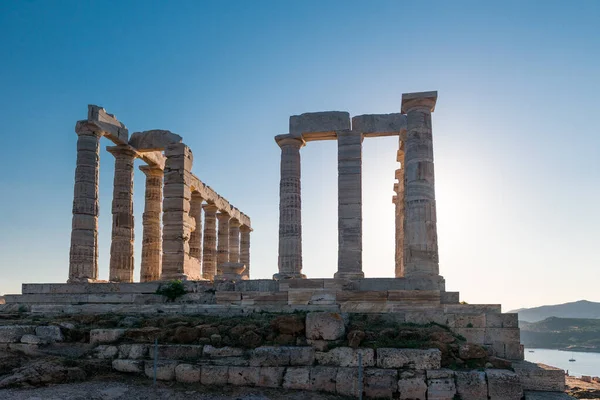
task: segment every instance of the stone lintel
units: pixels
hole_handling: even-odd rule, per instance
[[[402,113],[407,113],[411,108],[418,107],[425,107],[429,108],[432,113],[434,111],[437,98],[437,91],[431,91],[427,92],[404,93],[402,96],[402,104],[401,109]]]
[[[163,151],[168,145],[182,143],[182,137],[167,130],[148,130],[150,131],[137,132],[133,133],[129,141],[129,144],[134,147],[140,152]]]
[[[121,122],[112,114],[107,113],[104,108],[94,105],[88,105],[88,116],[87,120],[90,122],[98,122],[107,130],[105,135],[115,142],[115,144],[122,144],[127,143],[129,133],[125,125]],[[123,143],[117,143],[119,142],[125,142]]]
[[[198,194],[208,203],[216,206],[218,210],[223,212],[229,215],[233,218],[239,221],[242,226],[246,226],[251,229],[251,222],[250,217],[243,213],[237,208],[232,205],[224,198],[217,193],[209,186],[205,184],[192,173],[190,185],[192,192]]]
[[[369,114],[356,116],[352,118],[352,130],[360,132],[366,137],[393,136],[399,136],[401,132],[406,131],[407,122],[406,121],[406,116],[400,113],[393,113],[391,114]]]
[[[320,112],[304,113],[300,115],[296,115],[290,116],[289,123],[289,131],[291,136],[296,137],[302,137],[305,141],[318,140],[334,140],[336,137],[336,131],[343,130],[347,130],[351,129],[350,116],[348,112],[338,111],[329,111],[325,112]]]

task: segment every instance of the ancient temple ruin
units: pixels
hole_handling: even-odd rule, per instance
[[[117,146],[106,148],[115,158],[114,185],[112,207],[113,220],[110,253],[110,282],[134,282],[134,235],[133,190],[134,161],[137,157],[147,163],[139,168],[146,176],[145,200],[140,278],[141,282],[178,279],[187,280],[213,280],[222,273],[221,269],[234,267],[248,279],[250,266],[250,218],[205,184],[192,173],[193,156],[190,148],[183,143],[180,136],[165,130],[155,130],[133,133],[130,138],[128,129],[112,115],[99,106],[89,105],[87,119],[77,122],[75,130],[78,136],[69,273],[69,283],[97,282],[98,278],[99,153],[101,137],[106,137]],[[217,240],[216,220],[218,220],[218,247]],[[205,226],[202,230],[202,213]]]

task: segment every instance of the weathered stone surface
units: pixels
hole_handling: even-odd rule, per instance
[[[513,362],[512,365],[514,371],[519,377],[524,390],[547,391],[564,391],[565,385],[565,371],[561,369],[542,364],[537,364],[524,361],[517,362]]]
[[[363,367],[370,367],[375,365],[375,349],[361,348],[355,349],[348,347],[338,347],[326,352],[315,352],[315,358],[318,364],[322,365],[346,367],[357,367],[359,364],[358,358],[360,353],[362,356],[362,363]]]
[[[391,114],[370,114],[355,116],[352,119],[352,130],[363,133],[366,136],[382,136],[399,135],[401,131],[406,131],[406,116],[400,113],[393,113]]]
[[[119,352],[119,351],[118,347],[110,345],[98,345],[94,350],[94,352],[95,358],[104,359],[113,359],[117,357]]]
[[[238,357],[244,355],[244,350],[240,348],[231,347],[227,346],[225,347],[217,348],[211,345],[204,345],[203,352],[204,356],[212,358],[227,357]]]
[[[338,368],[336,376],[336,393],[340,395],[358,397],[359,393],[358,368]]]
[[[484,358],[488,356],[486,349],[479,345],[473,344],[464,344],[459,346],[459,357],[464,360],[477,359]]]
[[[315,350],[313,347],[305,346],[295,346],[291,347],[288,347],[288,351],[290,356],[290,365],[307,365],[309,366],[313,364],[315,359]]]
[[[177,382],[186,383],[195,383],[200,382],[201,378],[201,366],[188,364],[178,364],[175,369],[175,375]]]
[[[263,367],[286,366],[290,364],[290,353],[287,347],[269,346],[263,346],[255,349],[251,352],[250,361],[250,366]]]
[[[132,359],[136,360],[138,359],[142,359],[146,357],[149,351],[149,346],[145,344],[123,344],[118,346],[119,352],[119,358],[124,359]]]
[[[203,346],[199,345],[158,345],[156,348],[158,352],[158,359],[183,360],[194,360],[198,359],[202,357],[203,350]],[[155,347],[150,345],[149,350],[149,357],[154,359],[155,355]]]
[[[20,342],[26,344],[30,344],[34,345],[45,344],[49,342],[49,341],[42,338],[38,336],[29,334],[28,334],[21,336]]]
[[[518,375],[512,371],[493,369],[487,369],[486,373],[488,384],[488,396],[490,400],[520,400],[523,395],[523,389]]]
[[[284,377],[282,386],[286,389],[311,390],[310,379],[310,367],[290,367],[286,369]]]
[[[229,366],[207,366],[205,365],[201,367],[201,383],[204,385],[217,385],[221,386],[228,383],[229,370]]]
[[[456,371],[455,373],[456,387],[457,393],[462,400],[478,400],[487,398],[488,391],[485,373],[480,371]]]
[[[94,345],[95,344],[107,344],[116,342],[122,338],[125,334],[125,329],[92,329],[90,332],[90,344]]]
[[[144,362],[139,360],[121,359],[116,359],[112,361],[112,368],[117,371],[121,372],[130,373],[141,373],[142,371]]]
[[[320,138],[335,138],[335,132],[341,130],[347,130],[351,128],[349,112],[333,111],[326,112],[320,112],[304,113],[300,115],[290,116],[289,123],[289,133],[294,136],[305,136],[305,140]],[[321,135],[317,136],[305,135],[311,133],[330,133],[330,135]]]
[[[181,143],[182,141],[182,137],[167,130],[148,130],[150,131],[136,132],[132,134],[129,140],[129,145],[133,146],[137,150],[142,152],[149,151],[161,151],[165,149],[167,145]]]
[[[364,391],[367,398],[382,398],[391,399],[396,391],[398,378],[398,371],[394,369],[365,369],[365,382]]]
[[[178,363],[174,361],[158,361],[156,371],[156,379],[166,381],[173,381],[175,378],[175,369]],[[150,378],[154,377],[154,361],[146,361],[144,368],[145,375]]]
[[[61,332],[60,327],[50,325],[52,326],[40,326],[36,327],[35,332],[36,336],[49,340],[53,341],[60,342],[64,340],[63,336]]]
[[[454,379],[454,371],[445,369],[440,370],[427,370],[426,377],[427,375],[427,400],[453,400],[456,394],[456,389]]]
[[[338,368],[333,367],[316,366],[310,368],[310,384],[311,390],[327,392],[332,393],[336,393],[336,384],[337,374]]]
[[[259,372],[260,368],[252,367],[236,367],[232,366],[229,367],[228,382],[229,384],[237,386],[256,386],[258,382],[259,378]]]
[[[306,317],[306,335],[307,339],[316,340],[334,340],[341,339],[345,333],[345,325],[342,316],[338,313],[308,313]]]
[[[420,370],[437,369],[441,368],[441,352],[437,349],[429,349],[425,350],[413,349],[379,348],[377,350],[377,366],[380,368],[408,368],[416,370]]]
[[[404,371],[400,373],[400,378],[398,382],[399,399],[404,400],[426,400],[427,386],[424,373],[420,372]]]
[[[259,372],[258,381],[256,385],[260,387],[269,387],[274,388],[281,387],[282,385],[284,373],[286,369],[283,367],[259,367]]]
[[[23,335],[30,334],[35,334],[35,326],[14,325],[9,326],[0,326],[0,343],[18,343]]]

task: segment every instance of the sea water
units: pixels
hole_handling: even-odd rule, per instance
[[[525,348],[525,359],[530,362],[541,363],[556,367],[568,371],[569,375],[574,376],[588,375],[591,376],[600,376],[600,353],[582,352],[573,352],[569,351],[545,349]],[[575,358],[576,362],[569,362],[570,358]]]

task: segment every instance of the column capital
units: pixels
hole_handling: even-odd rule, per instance
[[[404,93],[402,96],[402,102],[401,109],[402,113],[407,113],[412,110],[418,108],[423,108],[433,112],[435,108],[435,106],[437,99],[437,91],[429,91],[431,92],[426,92]]]
[[[288,146],[290,146],[295,147],[299,149],[305,146],[306,142],[300,137],[294,137],[288,134],[282,134],[284,135],[279,135],[275,136],[275,140],[279,147]]]
[[[206,213],[213,214],[217,212],[219,210],[217,206],[211,203],[206,203],[208,204],[204,204],[202,207]]]
[[[232,227],[238,227],[238,228],[242,226],[241,222],[238,220],[234,218],[231,218],[229,222],[231,228]]]
[[[162,169],[157,166],[149,165],[142,165],[138,168],[147,176],[163,176],[164,172]]]
[[[117,146],[107,146],[106,150],[115,156],[115,157],[120,156],[126,156],[134,158],[136,158],[138,154],[137,153],[131,146],[127,145],[119,145]]]
[[[98,138],[104,136],[104,131],[94,123],[87,120],[81,120],[76,123],[75,131],[78,136],[95,136]]]
[[[251,228],[246,225],[241,225],[240,228],[240,232],[251,232],[253,231],[252,228]]]
[[[219,220],[223,219],[224,220],[230,220],[231,218],[231,216],[227,213],[223,211],[219,211],[216,215]]]

